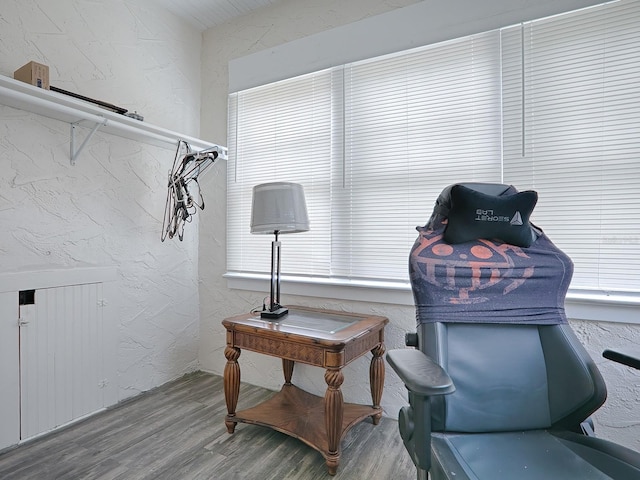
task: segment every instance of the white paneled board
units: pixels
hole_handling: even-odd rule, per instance
[[[13,275],[11,283],[0,278],[0,287],[6,291],[0,292],[0,371],[4,384],[0,395],[0,449],[37,436],[96,412],[117,402],[116,372],[117,330],[115,299],[115,269],[91,269],[82,271],[74,270]],[[32,293],[26,301],[20,301],[20,290]]]

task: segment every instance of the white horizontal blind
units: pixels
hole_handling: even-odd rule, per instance
[[[332,274],[341,277],[407,280],[407,254],[417,235],[415,227],[426,223],[435,200],[444,186],[461,181],[495,181],[501,174],[501,137],[499,32],[490,32],[411,51],[407,53],[345,66],[345,165],[343,183],[334,187],[332,225]]]
[[[269,272],[268,241],[249,233],[252,185],[276,180],[300,182],[305,188],[312,232],[283,237],[283,273],[361,279],[407,280],[407,253],[417,235],[415,227],[426,223],[435,199],[443,186],[456,181],[491,181],[500,176],[501,121],[500,110],[499,32],[493,32],[304,76],[236,93],[230,96],[228,209],[228,270],[245,272]]]
[[[504,145],[505,182],[539,191],[539,200],[532,220],[540,225],[560,248],[566,251],[575,262],[574,287],[640,291],[640,1],[622,1],[529,23],[503,30],[504,97],[505,138]]]
[[[229,136],[227,242],[227,267],[229,271],[256,272],[270,272],[271,236],[249,234],[253,185],[276,181],[287,181],[303,184],[312,231],[281,236],[282,248],[281,263],[285,274],[328,275],[330,256],[330,190],[332,146],[332,130],[340,126],[332,117],[342,109],[335,105],[334,90],[341,92],[341,75],[328,70],[232,94],[229,98]]]

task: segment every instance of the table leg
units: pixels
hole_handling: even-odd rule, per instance
[[[325,380],[328,387],[326,391],[324,400],[325,418],[325,424],[328,440],[328,450],[326,460],[327,467],[330,475],[336,474],[340,458],[339,445],[342,433],[343,411],[344,403],[342,393],[340,387],[345,379],[340,369],[328,369],[325,373]]]
[[[295,363],[294,361],[285,359],[284,358],[282,359],[283,371],[286,385],[291,385],[291,381]]]
[[[385,351],[385,347],[383,343],[381,343],[373,349],[371,351],[373,355],[370,366],[370,385],[373,404],[373,408],[380,409],[381,398],[383,391],[385,375],[385,365],[382,357]],[[382,416],[381,411],[371,416],[374,425],[378,424]]]
[[[227,362],[224,369],[224,391],[228,414],[225,420],[225,424],[229,433],[233,433],[237,423],[230,419],[235,416],[236,408],[239,395],[240,381],[240,368],[237,361],[241,353],[239,348],[227,346],[224,352]]]

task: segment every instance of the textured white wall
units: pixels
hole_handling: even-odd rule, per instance
[[[201,34],[172,15],[155,8],[152,0],[57,0],[53,2],[30,0],[2,0],[0,11],[0,74],[12,77],[15,70],[32,59],[50,66],[50,83],[55,86],[141,113],[147,122],[195,137],[199,135]]]
[[[120,400],[149,389],[197,368],[199,317],[198,305],[197,222],[188,226],[184,242],[160,240],[168,172],[173,161],[174,147],[160,148],[97,132],[73,167],[69,160],[69,124],[0,105],[0,255],[2,272],[22,272],[53,268],[66,269],[85,266],[117,266],[119,298],[106,299],[118,303],[118,376]],[[50,65],[50,84],[140,112],[149,123],[194,136],[199,134],[201,35],[176,17],[156,11],[140,1],[57,0],[53,3],[33,0],[2,0],[0,11],[0,74],[13,77],[13,71],[31,59]]]
[[[203,110],[201,126],[206,138],[225,143],[228,78],[227,64],[231,60],[258,52],[319,32],[415,3],[415,1],[390,1],[354,0],[344,1],[308,0],[286,0],[281,3],[239,18],[218,28],[205,31],[203,46]],[[225,271],[225,173],[221,171],[219,175],[205,179],[205,188],[215,199],[215,207],[205,212],[201,219],[200,255],[201,307],[200,359],[203,369],[222,374],[225,362],[224,354],[225,334],[220,322],[225,317],[247,311],[261,304],[265,291],[253,292],[227,289],[223,275]],[[573,320],[573,326],[602,371],[609,388],[609,400],[595,418],[599,435],[640,450],[640,376],[630,369],[602,359],[601,353],[604,348],[635,346],[640,340],[640,325]],[[283,292],[284,303],[379,314],[389,317],[390,323],[386,330],[386,349],[403,347],[404,332],[414,330],[414,308],[407,306],[291,296]],[[279,390],[282,380],[281,367],[277,360],[243,351],[240,360],[243,381]],[[368,357],[355,362],[346,369],[343,393],[347,401],[370,402],[368,383]],[[400,406],[407,402],[404,387],[388,367],[383,404],[386,414],[395,417]],[[321,395],[326,388],[320,369],[298,365],[294,373],[294,383]],[[505,12],[515,5],[509,0],[503,0]],[[501,0],[491,0],[494,8]],[[431,1],[445,6],[447,2]],[[425,211],[425,221],[430,213]],[[269,246],[265,245],[266,256]]]

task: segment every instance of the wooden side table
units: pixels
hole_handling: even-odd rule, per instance
[[[348,313],[299,307],[289,307],[289,314],[276,322],[263,321],[258,314],[247,314],[229,318],[222,322],[227,331],[226,364],[224,372],[224,389],[228,413],[225,420],[228,432],[233,433],[238,422],[266,426],[299,439],[323,454],[330,474],[336,474],[340,458],[340,444],[347,431],[368,416],[377,425],[382,415],[381,400],[384,382],[384,327],[388,322],[387,317]],[[242,349],[248,350],[281,358],[285,382],[281,390],[268,400],[252,408],[236,412],[240,383],[240,369],[238,361]],[[340,387],[344,379],[342,367],[369,351],[373,354],[370,367],[370,383],[373,406],[344,403]],[[295,362],[299,362],[325,368],[326,393],[323,398],[311,394],[293,385],[291,381]]]

